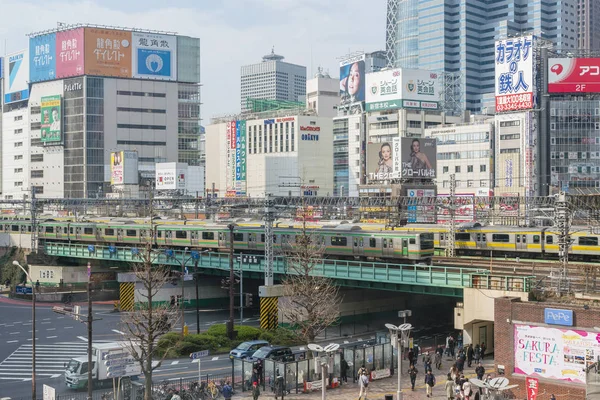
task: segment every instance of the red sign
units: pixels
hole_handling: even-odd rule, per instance
[[[314,126],[301,126],[300,129],[302,131],[320,131],[320,127]]]
[[[548,60],[548,93],[593,93],[600,92],[600,58],[556,58]]]
[[[537,378],[533,378],[527,377],[526,380],[527,400],[536,400],[539,389],[539,383]]]
[[[295,119],[295,117],[285,117],[283,118],[277,118],[276,121],[277,123],[281,122],[285,122],[294,121]]]
[[[529,109],[533,108],[533,93],[519,93],[521,94],[504,95],[496,96],[496,112],[502,112]]]

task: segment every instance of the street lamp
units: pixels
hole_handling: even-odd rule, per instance
[[[395,336],[397,353],[397,362],[398,366],[397,377],[397,395],[396,400],[402,400],[401,385],[402,362],[403,344],[408,339],[412,325],[408,323],[404,323],[398,326],[389,323],[384,325],[388,328],[392,337]]]
[[[312,343],[307,346],[313,353],[315,360],[315,370],[319,369],[318,368],[319,352],[325,352],[327,359],[321,362],[322,388],[322,400],[326,400],[326,381],[328,365],[328,356],[338,350],[340,344],[332,343],[324,347],[317,344],[312,344]]]
[[[13,260],[13,265],[17,266],[23,271],[29,280],[31,284],[32,290],[32,400],[36,400],[36,317],[35,310],[36,300],[35,285],[30,275],[20,263],[16,260]]]

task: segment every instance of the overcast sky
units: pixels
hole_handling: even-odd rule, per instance
[[[319,65],[328,70],[333,78],[339,76],[338,57],[353,51],[372,51],[385,49],[385,21],[386,1],[339,0],[173,0],[169,2],[154,0],[89,0],[85,1],[21,0],[0,0],[2,54],[28,47],[26,34],[54,28],[57,22],[99,24],[175,32],[201,38],[201,57],[203,106],[202,110],[203,124],[207,126],[212,116],[239,112],[240,65],[257,62],[274,47],[276,53],[285,56],[286,61],[307,66],[308,77],[313,76]]]

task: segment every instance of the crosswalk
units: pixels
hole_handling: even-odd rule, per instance
[[[87,356],[87,343],[81,341],[74,342],[47,344],[36,344],[36,376],[42,376],[56,378],[63,374],[65,369],[64,364],[74,357]],[[11,380],[26,381],[31,380],[32,362],[32,344],[26,344],[21,346],[6,359],[0,363],[0,380]]]

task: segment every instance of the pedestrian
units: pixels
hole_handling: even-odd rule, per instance
[[[481,355],[481,349],[478,343],[475,347],[474,352],[474,360],[476,364],[479,362]]]
[[[181,397],[179,395],[179,391],[177,390],[175,390],[172,397],[171,396],[171,400],[181,400]]]
[[[415,364],[415,354],[413,349],[411,348],[408,353],[409,366],[414,366]]]
[[[360,390],[358,399],[360,400],[364,392],[364,399],[366,400],[367,398],[367,391],[369,383],[369,378],[366,372],[366,370],[364,366],[360,369],[364,369],[365,373],[359,375],[359,380]]]
[[[420,353],[420,347],[416,344],[413,345],[414,353],[414,361],[415,367],[418,363],[418,357]]]
[[[473,345],[471,344],[470,343],[467,349],[467,362],[469,368],[470,366],[471,368],[472,364],[474,353]]]
[[[436,382],[435,377],[430,370],[429,370],[425,376],[425,381],[427,397],[432,397],[433,393],[432,392]]]
[[[39,291],[40,285],[39,279],[37,280],[36,281],[36,285],[35,283],[36,289],[36,291]]]
[[[357,377],[360,381],[360,377],[363,375],[368,375],[368,373],[367,369],[366,369],[364,364],[362,364],[361,368],[359,368],[357,375]]]
[[[452,380],[456,380],[456,379],[459,375],[459,371],[455,362],[450,369],[449,372],[449,373],[451,376]]]
[[[343,355],[341,357],[341,365],[340,372],[341,376],[341,381],[347,383],[347,372],[349,368],[349,366]]]
[[[282,377],[278,368],[276,371],[276,375],[274,383],[274,387],[273,387],[275,395],[275,400],[279,399],[278,398],[278,397],[282,397],[283,399],[284,393],[284,380],[283,375]]]
[[[222,394],[225,400],[231,400],[233,393],[233,391],[232,386],[231,386],[229,381],[227,381],[223,387],[222,390]]]
[[[170,305],[173,309],[175,307],[175,303],[176,301],[175,296],[171,295],[173,296],[170,296]]]
[[[432,363],[430,358],[429,358],[424,361],[424,372],[426,373],[429,372],[427,371],[432,372]]]
[[[459,348],[462,348],[463,346],[463,336],[462,331],[458,333],[457,340],[457,344]]]
[[[485,368],[483,367],[481,362],[479,362],[477,367],[475,368],[475,372],[477,376],[477,379],[482,380],[485,373]]]
[[[551,395],[549,400],[556,400],[556,398],[554,394],[551,394]]]
[[[455,341],[451,334],[449,338],[449,346],[451,358],[455,356]]]
[[[438,352],[436,352],[435,357],[435,364],[437,369],[440,370],[442,365],[442,354],[441,354]]]
[[[481,344],[481,360],[483,360],[485,355],[485,353],[487,349],[487,347],[483,341]]]
[[[446,383],[445,384],[445,388],[446,392],[447,400],[453,400],[454,398],[454,390],[455,384],[450,374],[448,374]]]
[[[258,400],[258,399],[260,395],[260,390],[257,382],[253,382],[252,391],[253,400]]]
[[[470,400],[473,393],[472,391],[471,384],[468,380],[467,378],[463,384],[463,398],[466,400]]]
[[[418,371],[413,364],[409,368],[408,372],[410,379],[412,392],[413,391],[415,390],[415,385],[418,372]]]
[[[456,365],[459,373],[462,373],[464,369],[464,365],[465,361],[464,354],[460,353],[458,358],[456,362]]]

